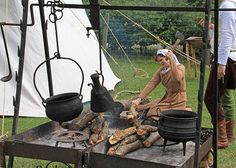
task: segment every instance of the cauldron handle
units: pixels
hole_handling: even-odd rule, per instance
[[[66,59],[71,61],[75,63],[79,68],[81,72],[82,78],[81,86],[80,87],[80,97],[84,97],[82,95],[82,90],[84,82],[84,74],[82,69],[78,62],[77,62],[74,60],[70,58],[65,57],[61,57],[58,59]],[[81,99],[82,101],[82,98]]]
[[[35,81],[36,75],[36,73],[41,66],[45,63],[52,60],[53,59],[57,58],[58,59],[65,59],[69,60],[73,62],[80,68],[82,76],[82,80],[80,88],[80,91],[79,96],[81,101],[83,98],[82,94],[80,93],[82,93],[82,89],[84,82],[84,74],[82,69],[80,65],[74,60],[70,58],[62,57],[58,57],[57,53],[54,54],[55,56],[46,60],[39,64],[37,68],[35,70],[33,76],[33,82],[34,86],[42,101],[43,106],[45,107],[46,101],[45,103],[45,99],[44,99],[39,91],[39,89],[38,89]]]
[[[56,58],[58,56],[54,56],[54,57],[47,59],[38,65],[33,74],[33,82],[34,86],[42,101],[43,106],[45,107],[45,103],[46,103],[44,98],[42,97],[41,93],[40,93],[38,88],[37,87],[35,80],[36,76],[36,73],[41,66],[45,63],[51,60]]]

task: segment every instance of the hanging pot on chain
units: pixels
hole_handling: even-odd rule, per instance
[[[42,62],[36,69],[33,76],[33,80],[34,86],[37,92],[42,100],[42,103],[45,108],[46,113],[47,117],[54,121],[58,121],[61,125],[62,122],[69,121],[79,116],[83,109],[83,105],[82,100],[83,97],[81,93],[84,81],[84,76],[83,71],[80,65],[74,60],[70,58],[60,57],[55,56]],[[72,92],[64,93],[52,96],[46,99],[43,98],[36,85],[35,79],[37,70],[45,63],[50,61],[55,58],[69,60],[73,62],[80,68],[82,75],[82,80],[80,88],[80,93]]]

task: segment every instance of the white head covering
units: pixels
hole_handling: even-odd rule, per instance
[[[157,51],[157,55],[163,55],[165,57],[167,54],[169,50],[167,49],[160,49]],[[173,54],[173,57],[177,65],[178,63],[179,65],[179,62],[175,54]]]

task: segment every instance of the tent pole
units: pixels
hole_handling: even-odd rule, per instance
[[[218,121],[218,76],[217,78],[218,70],[218,36],[219,32],[218,28],[219,24],[218,25],[219,13],[219,4],[218,0],[215,0],[214,7],[214,25],[215,23],[214,30],[214,66],[213,70],[215,75],[214,78],[215,83],[214,94],[214,111],[215,117],[213,117],[213,128],[214,132],[213,137],[213,156],[214,160],[213,165],[214,168],[217,168],[217,141],[218,133],[217,129]]]
[[[38,0],[39,4],[40,17],[42,30],[43,40],[44,47],[45,57],[46,60],[50,58],[49,51],[48,40],[46,27],[45,16],[43,6],[44,8],[44,0]],[[46,62],[47,74],[48,79],[49,95],[52,96],[53,96],[53,88],[52,79],[51,66],[50,62]]]

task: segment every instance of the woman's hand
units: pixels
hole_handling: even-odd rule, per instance
[[[218,79],[221,79],[222,77],[222,81],[224,79],[226,66],[224,65],[218,64]]]
[[[198,24],[203,28],[204,28],[205,22],[205,20],[203,19],[201,19]],[[214,29],[214,25],[215,24],[209,23],[208,27],[209,25],[209,29]]]
[[[169,49],[167,55],[166,53],[166,57],[168,60],[172,60],[173,58],[173,52],[170,50]]]
[[[132,104],[134,106],[138,106],[140,103],[142,99],[140,98],[138,98],[134,100],[133,99]]]

